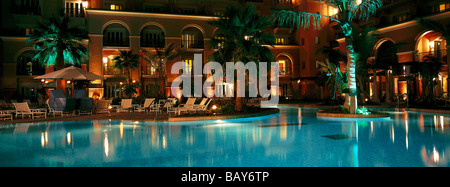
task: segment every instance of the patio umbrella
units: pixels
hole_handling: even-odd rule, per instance
[[[73,66],[71,66],[60,70],[49,73],[39,76],[38,76],[33,79],[45,79],[66,80],[71,80],[72,84],[72,97],[73,95],[73,81],[76,80],[90,80],[103,79],[103,77],[99,75],[86,71],[80,68]]]

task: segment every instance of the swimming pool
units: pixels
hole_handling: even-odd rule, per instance
[[[246,167],[273,166],[347,166],[351,167],[366,166],[450,166],[450,136],[449,115],[413,112],[398,112],[392,109],[384,109],[392,115],[390,119],[343,120],[339,119],[325,119],[316,117],[317,108],[280,107],[280,113],[268,116],[240,119],[192,122],[110,121],[79,121],[0,125],[0,166],[168,166],[198,167],[209,166],[242,166]]]

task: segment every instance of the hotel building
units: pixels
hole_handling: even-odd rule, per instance
[[[107,79],[90,82],[90,89],[100,89],[105,98],[114,97],[120,94],[119,84],[126,81],[125,73],[114,68],[112,59],[119,54],[119,50],[131,50],[142,55],[142,48],[148,51],[174,43],[178,50],[184,51],[183,55],[168,63],[167,70],[177,61],[184,61],[192,66],[194,54],[202,54],[203,63],[210,62],[209,56],[217,49],[208,43],[217,29],[207,23],[211,20],[219,18],[228,4],[237,4],[238,0],[64,0],[3,0],[2,5],[0,39],[0,87],[4,98],[0,99],[13,98],[20,95],[26,98],[35,97],[38,88],[51,85],[44,84],[39,80],[33,80],[35,76],[54,71],[54,67],[43,67],[32,61],[33,51],[32,43],[26,43],[26,35],[31,33],[37,24],[51,16],[62,17],[66,16],[71,17],[71,25],[85,29],[87,37],[83,42],[89,50],[89,60],[80,65],[86,70],[105,77]],[[392,100],[395,93],[402,94],[406,92],[406,76],[417,71],[414,64],[421,63],[424,55],[431,54],[439,58],[445,64],[439,75],[438,93],[442,94],[447,91],[448,70],[447,65],[447,43],[440,33],[424,29],[418,25],[414,18],[424,17],[446,24],[450,19],[450,3],[438,0],[423,1],[385,0],[383,7],[379,9],[377,14],[367,22],[360,21],[359,26],[372,26],[378,28],[378,32],[384,36],[377,44],[369,61],[379,58],[390,62],[389,68],[378,70],[378,75],[369,82],[371,95],[378,94],[380,98]],[[316,51],[326,45],[345,52],[345,43],[336,24],[324,18],[320,29],[296,29],[276,25],[267,31],[276,34],[276,44],[268,47],[274,52],[274,60],[280,62],[280,95],[293,98],[322,99],[330,92],[316,83],[315,78],[320,72],[319,62],[323,62],[326,57],[322,55],[316,55]],[[318,13],[334,16],[336,9],[312,0],[248,0],[245,2],[256,5],[260,14],[270,16],[270,9],[273,8]],[[157,75],[154,69],[141,58],[139,67],[132,71],[132,80],[142,83],[141,95],[149,97],[155,95],[157,88]],[[404,43],[396,52],[385,51],[391,44]],[[171,82],[179,75],[168,74],[168,83],[165,90],[170,89]],[[416,85],[412,91],[418,96],[422,93],[421,86]],[[393,55],[382,55],[390,52]],[[419,84],[420,80],[413,83]]]

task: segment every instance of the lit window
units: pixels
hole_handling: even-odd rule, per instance
[[[442,12],[446,10],[446,4],[440,4],[439,8],[440,12]]]
[[[190,73],[192,70],[193,60],[191,59],[187,59],[182,61],[186,63],[183,63],[183,72]]]
[[[195,36],[196,35],[188,34],[183,34],[182,37],[182,47],[185,48],[192,48],[194,44]]]
[[[286,65],[286,61],[284,60],[280,60],[278,61],[279,63],[279,72],[282,76],[283,75],[287,72],[285,71]]]
[[[111,4],[110,7],[111,10],[122,10],[122,5]]]

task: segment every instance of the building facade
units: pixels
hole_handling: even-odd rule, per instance
[[[87,30],[87,38],[83,41],[89,50],[89,60],[80,66],[84,69],[105,77],[107,79],[90,82],[92,90],[101,90],[101,94],[108,98],[120,95],[120,84],[125,82],[126,78],[123,72],[114,68],[112,59],[119,54],[119,50],[132,50],[137,54],[143,55],[142,50],[152,51],[156,47],[162,47],[174,43],[178,50],[184,51],[183,55],[168,63],[167,70],[177,61],[193,62],[194,54],[201,54],[203,63],[210,62],[209,56],[216,50],[208,43],[217,29],[207,23],[211,20],[219,18],[228,4],[237,4],[238,0],[216,0],[212,1],[196,0],[7,0],[2,2],[0,41],[0,85],[4,99],[20,95],[25,98],[35,97],[38,89],[44,86],[52,87],[51,83],[45,84],[39,80],[33,80],[35,76],[54,71],[54,67],[41,67],[31,59],[33,52],[32,43],[26,43],[26,35],[33,32],[33,28],[40,22],[52,16],[60,17],[71,16],[71,25]],[[418,25],[414,18],[425,17],[444,23],[450,21],[450,4],[439,0],[426,1],[385,0],[384,5],[373,18],[366,22],[360,21],[359,26],[375,26],[384,37],[377,44],[369,61],[380,60],[389,61],[392,65],[385,69],[377,70],[370,83],[370,99],[377,97],[388,101],[394,98],[395,93],[400,94],[406,93],[407,75],[415,72],[414,64],[422,62],[425,55],[431,54],[439,57],[445,65],[440,72],[438,88],[440,94],[444,94],[448,88],[447,83],[448,74],[447,61],[447,43],[440,33],[424,29]],[[316,83],[315,78],[320,72],[319,63],[328,58],[315,52],[322,47],[333,47],[338,50],[345,51],[345,44],[335,23],[324,18],[320,29],[297,29],[276,25],[265,32],[273,32],[276,37],[276,44],[268,47],[274,52],[274,60],[280,62],[280,95],[300,99],[322,99],[331,94],[328,90]],[[255,5],[261,15],[271,16],[271,8],[317,13],[334,16],[336,9],[323,3],[310,0],[247,0],[247,2]],[[140,65],[132,73],[131,79],[142,84],[140,91],[142,96],[152,96],[157,93],[157,72],[140,57]],[[384,55],[391,44],[405,43],[389,58]],[[171,82],[179,75],[169,74],[166,90],[170,89]],[[414,94],[421,95],[420,86],[415,86]],[[418,85],[420,80],[413,83]]]

